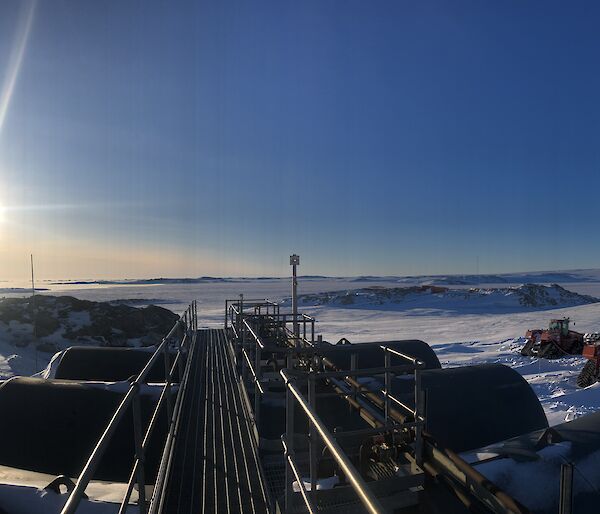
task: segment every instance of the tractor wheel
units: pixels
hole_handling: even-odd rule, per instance
[[[592,360],[588,360],[581,371],[576,380],[577,386],[582,388],[587,387],[597,382],[599,378],[596,371],[596,363]]]

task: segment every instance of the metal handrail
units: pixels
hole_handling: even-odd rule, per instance
[[[269,317],[276,319],[282,318],[286,318],[286,324],[293,324],[293,314],[289,312],[285,312],[283,313],[276,313],[268,314]],[[310,316],[303,313],[298,313],[298,317],[306,320],[307,321],[316,321],[316,318]],[[247,308],[246,301],[244,302],[244,308]],[[248,307],[252,307],[255,304],[250,304]],[[235,307],[234,305],[230,305],[230,307]],[[279,305],[278,303],[273,305]]]
[[[402,358],[412,363],[416,367],[423,368],[425,365],[425,363],[417,358],[411,356],[407,354],[401,352],[391,347],[384,345],[380,345],[380,347],[384,352],[388,352],[392,354]]]
[[[352,463],[327,429],[321,420],[309,405],[307,401],[299,390],[293,384],[294,379],[287,374],[284,368],[280,373],[287,388],[295,398],[329,450],[334,459],[342,469],[349,480],[352,487],[367,510],[373,514],[379,514],[385,512],[378,500],[372,493]]]
[[[174,406],[172,421],[170,425],[160,462],[159,469],[153,493],[150,504],[149,511],[152,514],[160,511],[163,506],[164,496],[163,496],[167,473],[169,472],[173,456],[172,452],[173,444],[179,428],[180,419],[179,415],[187,392],[188,380],[191,368],[191,359],[187,359],[185,368],[182,379],[180,383],[180,390],[177,395],[175,407]],[[190,348],[192,353],[194,350],[196,337],[193,337]]]
[[[261,395],[264,394],[264,389],[263,389],[253,365],[252,364],[250,359],[245,349],[242,349],[242,354],[243,354],[251,373],[253,376],[253,381],[257,387]]]
[[[264,349],[266,347],[265,346],[258,335],[256,334],[250,325],[247,320],[243,320],[243,323],[246,327],[254,339],[256,343],[260,348],[260,349]]]
[[[244,298],[243,301],[244,304],[250,306],[250,304],[255,304],[253,303],[260,304],[268,304],[274,306],[279,305],[278,303],[270,300],[266,298],[261,299],[259,298],[252,298],[248,299]],[[226,302],[231,304],[238,303],[240,302],[240,298],[235,298],[233,299],[226,299]]]
[[[178,319],[170,331],[164,338],[142,370],[131,384],[126,394],[115,411],[89,457],[60,514],[71,514],[75,513],[87,487],[94,475],[97,467],[122,419],[129,408],[133,404],[134,416],[134,429],[136,441],[136,457],[133,465],[132,478],[138,474],[139,497],[138,502],[141,514],[146,512],[143,476],[143,459],[144,443],[141,439],[141,431],[139,415],[139,405],[136,405],[140,389],[152,367],[156,363],[158,358],[168,352],[168,347],[170,340],[182,324],[186,331],[197,330],[197,314],[195,300]],[[154,427],[152,425],[162,404],[161,400],[164,396],[169,394],[172,377],[172,371],[165,378],[165,385],[151,419],[146,434],[149,438]],[[126,495],[131,494],[132,484],[130,479]],[[175,362],[180,356],[183,348],[179,347]],[[170,424],[175,420],[169,419]],[[142,462],[142,468],[138,465]]]

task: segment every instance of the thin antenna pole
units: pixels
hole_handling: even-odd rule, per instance
[[[298,255],[294,254],[290,258],[290,266],[291,264],[293,269],[292,282],[292,300],[293,322],[293,332],[296,339],[295,343],[298,343],[297,339],[299,336],[298,313],[297,296],[297,267],[300,263],[300,259]]]
[[[33,336],[35,340],[37,338],[36,331],[36,315],[35,296],[35,292],[34,269],[34,263],[33,256],[31,253],[30,257],[31,261],[31,271],[32,293],[32,318]]]

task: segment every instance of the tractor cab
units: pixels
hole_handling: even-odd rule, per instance
[[[569,328],[570,318],[565,318],[561,319],[554,319],[550,321],[549,328],[550,331],[555,331],[559,332],[563,336],[567,336],[569,333]]]

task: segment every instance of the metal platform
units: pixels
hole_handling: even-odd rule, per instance
[[[60,514],[74,514],[85,497],[86,486],[96,477],[103,454],[110,454],[112,439],[125,418],[133,414],[135,454],[130,456],[132,467],[118,514],[279,513],[349,514],[355,512],[415,514],[466,513],[475,505],[478,512],[525,514],[527,510],[427,431],[427,404],[421,376],[448,376],[429,347],[422,341],[390,341],[354,346],[343,340],[335,346],[315,335],[315,318],[302,314],[281,312],[280,305],[264,300],[240,299],[226,301],[225,329],[199,329],[194,301],[132,381],[74,484],[67,478],[59,478],[71,493]],[[140,413],[140,391],[161,361],[166,379],[147,426]],[[163,449],[157,471],[148,465],[152,441]],[[167,436],[155,428],[166,422]],[[430,411],[436,405],[431,394]]]
[[[175,446],[172,472],[168,479],[165,505],[162,512],[169,513],[268,513],[268,505],[253,435],[245,413],[231,359],[228,354],[227,341],[223,330],[200,330],[198,334],[192,360],[188,389],[183,405],[183,413]]]

